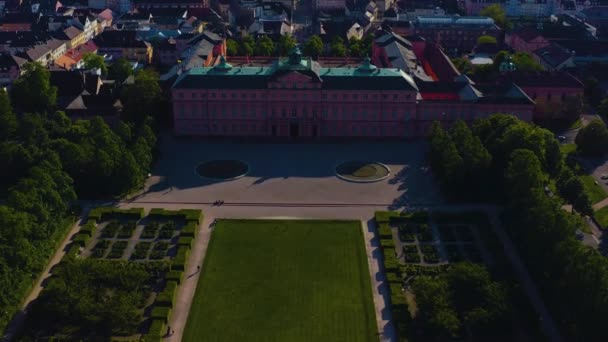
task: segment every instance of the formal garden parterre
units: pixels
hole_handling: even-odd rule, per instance
[[[484,338],[499,341],[507,341],[517,336],[504,327],[517,326],[516,330],[535,331],[535,327],[523,327],[536,319],[530,314],[520,289],[511,287],[508,280],[513,275],[503,270],[511,269],[502,251],[502,245],[493,233],[487,215],[476,212],[453,213],[439,212],[413,212],[409,213],[377,212],[375,216],[382,254],[382,264],[390,294],[390,310],[400,341],[425,341],[431,339],[447,340],[469,338]],[[511,322],[515,311],[523,317],[519,322]],[[516,309],[508,305],[511,301],[518,303]]]
[[[274,220],[218,220],[213,230],[182,341],[377,341],[378,337],[369,271],[361,225],[360,221]]]
[[[23,338],[52,337],[62,339],[81,339],[88,340],[118,338],[126,338],[131,340],[160,341],[166,333],[179,285],[183,279],[188,256],[202,219],[202,211],[186,209],[171,211],[153,208],[146,217],[142,208],[124,209],[101,207],[91,210],[86,223],[74,237],[62,262],[54,268],[52,274],[39,298],[33,304],[23,333]]]

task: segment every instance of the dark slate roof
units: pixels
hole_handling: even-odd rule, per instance
[[[589,40],[571,39],[566,40],[549,40],[563,47],[576,55],[581,56],[604,56],[608,55],[608,40]]]
[[[541,36],[541,33],[535,29],[530,27],[525,27],[516,31],[514,34],[518,36],[524,40],[524,41],[529,42],[538,37]]]
[[[19,66],[17,62],[15,61],[14,57],[7,53],[1,53],[0,56],[0,69],[4,70],[8,69],[12,67],[17,67]]]
[[[137,39],[137,31],[131,30],[126,31],[120,30],[106,30],[94,39],[95,44],[100,48],[123,48],[127,47],[136,48],[142,48],[147,46],[145,42]]]
[[[555,43],[551,43],[551,44],[542,48],[535,50],[534,53],[544,62],[548,65],[552,67],[557,67],[565,62],[572,57],[572,53],[566,49]]]
[[[582,88],[584,87],[582,82],[571,74],[564,71],[550,71],[528,72],[520,72],[517,71],[510,73],[506,79],[510,80],[522,87],[567,87]]]

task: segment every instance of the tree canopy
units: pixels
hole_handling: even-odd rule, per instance
[[[304,43],[303,48],[303,52],[304,54],[312,57],[313,58],[317,58],[322,54],[324,46],[324,44],[321,38],[317,35],[313,35],[309,37],[309,39]]]
[[[112,64],[110,66],[108,70],[108,78],[116,81],[120,83],[124,82],[129,76],[133,75],[133,69],[129,61],[124,58],[119,58]]]
[[[601,156],[608,152],[608,130],[603,122],[599,119],[595,119],[586,126],[580,129],[575,139],[577,146],[577,150],[582,154],[588,156]]]
[[[497,25],[502,28],[506,29],[510,28],[510,24],[506,16],[505,10],[502,5],[498,4],[492,4],[487,6],[480,11],[480,16],[486,16],[492,18]]]
[[[12,91],[12,102],[15,107],[24,112],[49,112],[56,106],[57,92],[57,88],[50,83],[50,71],[45,68],[39,63],[34,62],[32,63],[26,63],[23,67],[22,76],[17,79],[13,84]]]
[[[89,52],[90,53],[85,53],[82,58],[84,62],[85,68],[90,69],[99,69],[103,75],[107,75],[108,73],[108,69],[105,62],[104,57],[95,53]]]

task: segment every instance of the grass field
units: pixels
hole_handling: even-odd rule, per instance
[[[599,202],[608,196],[608,195],[600,185],[595,184],[595,179],[590,175],[581,175],[580,178],[583,183],[585,191],[587,194],[592,204]]]
[[[185,341],[378,341],[370,279],[360,223],[352,221],[338,221],[220,220],[213,232],[183,337]]]
[[[595,219],[599,222],[602,227],[608,227],[608,207],[604,207],[600,209],[596,211],[595,211],[594,215]]]

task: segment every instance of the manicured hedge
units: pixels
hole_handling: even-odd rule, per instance
[[[79,254],[80,250],[80,245],[76,243],[71,243],[66,251],[66,253],[62,259],[62,261],[64,261],[70,258],[74,258]]]
[[[92,220],[88,220],[86,224],[79,230],[79,233],[88,235],[89,236],[93,236],[96,231],[96,221]]]
[[[387,281],[390,283],[396,283],[400,284],[402,283],[402,279],[399,273],[397,272],[388,272],[386,273]]]
[[[167,281],[165,288],[157,297],[155,303],[156,306],[160,306],[173,307],[173,305],[177,291],[177,286],[178,286],[177,282],[173,281]]]
[[[188,222],[182,229],[180,235],[182,237],[191,237],[195,238],[197,236],[198,230],[198,226],[196,223],[192,222]]]
[[[73,241],[73,243],[82,247],[85,247],[91,237],[88,235],[79,233],[75,235],[72,241]]]
[[[184,272],[182,271],[175,270],[175,271],[168,271],[165,277],[166,281],[174,281],[178,284],[181,284],[181,282],[183,279]]]
[[[166,332],[166,325],[164,321],[160,319],[153,319],[149,329],[148,331],[148,335],[155,339],[152,341],[156,341],[162,337]],[[147,338],[145,341],[148,342]]]
[[[389,223],[379,223],[378,226],[379,234],[381,239],[392,239],[392,231],[390,227]]]
[[[385,269],[387,272],[392,271],[397,271],[399,268],[399,263],[395,255],[395,249],[391,250],[385,249],[387,250],[383,250],[384,263]]]
[[[203,218],[202,211],[197,209],[183,209],[175,211],[158,208],[152,208],[149,214],[150,217],[161,218],[181,217],[188,222],[193,222],[199,225]]]
[[[102,221],[105,217],[124,217],[134,219],[140,219],[144,217],[144,209],[142,208],[121,209],[112,207],[98,207],[91,210],[88,217],[89,220],[95,220],[98,222]]]
[[[380,242],[380,246],[384,249],[394,249],[395,247],[394,241],[391,239],[381,239]]]
[[[189,247],[183,246],[179,246],[178,249],[177,253],[175,257],[172,262],[171,270],[173,270],[184,271],[189,254],[190,250]]]
[[[429,213],[425,211],[421,211],[404,213],[385,211],[379,211],[375,213],[375,219],[377,223],[402,222],[409,222],[426,223],[429,217]]]
[[[177,243],[178,247],[184,246],[191,249],[194,238],[193,237],[180,237]]]
[[[162,320],[166,323],[168,323],[169,322],[172,311],[171,307],[166,307],[160,306],[158,307],[154,307],[152,310],[150,317],[155,320],[158,319]]]

